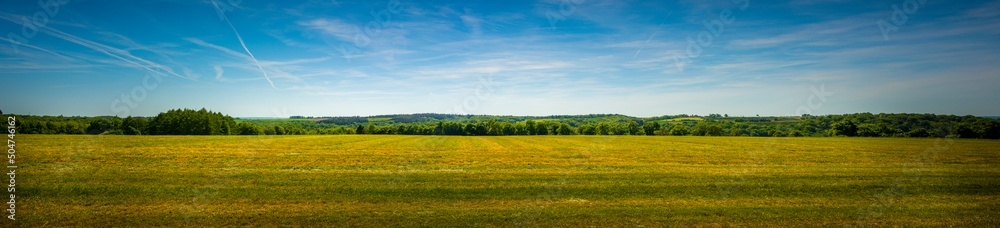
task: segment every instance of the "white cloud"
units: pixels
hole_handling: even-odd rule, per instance
[[[342,41],[353,43],[355,38],[361,31],[359,26],[345,22],[339,19],[333,18],[322,18],[306,21],[300,21],[299,25],[307,27],[308,29],[320,31],[327,35],[332,36]]]

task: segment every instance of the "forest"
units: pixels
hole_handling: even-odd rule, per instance
[[[289,118],[259,119],[241,119],[203,109],[198,110],[186,109],[169,110],[152,117],[118,117],[112,116],[90,117],[42,116],[16,115],[18,133],[37,134],[103,134],[126,135],[293,135],[360,134],[437,135],[499,136],[514,135],[635,135],[658,136],[743,136],[766,137],[920,137],[1000,139],[1000,119],[984,117],[926,114],[883,114],[862,113],[838,115],[779,117],[732,117],[728,115],[712,114],[704,116],[682,114],[643,118],[614,114],[539,116],[460,115],[448,114],[413,114],[342,117],[315,117],[293,116]]]

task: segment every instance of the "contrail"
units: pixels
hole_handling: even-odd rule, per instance
[[[20,43],[19,41],[8,39],[9,38],[0,37],[0,40],[5,41],[30,48],[34,49],[53,55],[60,57],[67,60],[73,60],[72,58],[62,55],[50,50],[33,45],[25,43]]]
[[[243,48],[250,57],[258,67],[272,88],[277,89],[274,84],[265,71],[262,66],[254,56],[249,50],[245,44],[245,43],[238,32],[235,28],[231,23],[222,10],[214,0],[212,0],[213,5],[231,28],[234,32],[239,42]]]
[[[634,60],[642,50],[646,46],[647,46],[649,42],[653,39],[660,30],[662,28],[663,22],[661,22],[658,26],[656,30],[652,33],[638,50],[637,50],[632,59]],[[671,11],[665,16],[670,16],[672,13],[672,11]]]
[[[655,30],[652,34],[643,44],[636,52],[633,57],[634,60],[642,50],[655,36],[658,32],[659,30],[658,28],[656,32]]]
[[[170,75],[190,80],[193,79],[182,76],[176,73],[170,68],[148,60],[132,55],[126,51],[99,43],[78,37],[61,31],[48,26],[42,26],[38,31],[48,34],[54,37],[74,43],[91,49],[145,69],[151,72],[164,76]],[[14,18],[5,14],[0,14],[0,19],[7,20],[19,24],[23,22],[19,22]],[[30,47],[30,45],[22,44]]]

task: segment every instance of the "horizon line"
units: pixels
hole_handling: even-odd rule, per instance
[[[415,113],[403,114],[397,113],[395,114],[357,115],[323,116],[300,115],[280,116],[234,116],[226,115],[236,119],[292,119],[292,117],[300,117],[309,119],[316,118],[332,118],[355,117],[371,117],[401,115],[419,115],[424,114],[443,115],[466,116],[487,116],[510,117],[542,117],[565,116],[582,116],[593,115],[622,116],[638,118],[651,118],[669,116],[677,116],[684,115],[698,117],[707,117],[712,114],[727,115],[729,116],[724,118],[753,117],[801,117],[804,115],[729,115],[724,113],[698,114],[689,114],[685,113],[675,114],[667,114],[651,116],[636,116],[614,113],[567,114],[539,115],[523,115],[501,114],[467,114],[445,113]],[[869,113],[874,115],[881,114],[923,114],[940,115],[963,116],[986,117],[1000,117],[1000,114],[982,115],[973,115],[969,114],[965,115],[953,114],[929,113],[909,113],[905,112],[895,113],[890,113],[856,112],[854,113],[824,114],[807,114],[810,116],[821,116],[844,115]],[[3,113],[3,115],[10,116],[22,115],[23,116],[42,116],[85,117],[110,117],[127,118],[117,115],[101,115],[93,116],[71,115],[54,115],[48,114],[38,115],[34,114],[8,113]],[[156,116],[126,116],[129,117],[137,117],[152,118]]]

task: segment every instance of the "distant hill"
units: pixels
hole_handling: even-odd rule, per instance
[[[422,113],[418,114],[404,114],[382,115],[369,116],[331,117],[295,117],[302,119],[313,119],[320,123],[326,123],[340,125],[351,125],[375,123],[377,124],[392,123],[400,123],[404,124],[421,123],[452,122],[471,122],[492,120],[516,122],[530,120],[537,120],[541,121],[550,120],[557,120],[578,123],[609,120],[628,119],[641,122],[642,118],[628,116],[617,114],[600,114],[578,115],[525,116],[495,115],[469,115],[449,114]]]
[[[1000,118],[950,115],[865,113],[813,116],[742,117],[714,114],[706,116],[680,114],[641,118],[617,114],[530,116],[437,114],[433,113],[340,117],[246,118],[233,118],[217,112],[184,109],[169,111],[153,117],[77,117],[17,115],[18,131],[27,134],[220,134],[261,135],[338,134],[459,135],[630,135],[796,137],[802,136],[891,137],[938,137],[1000,139]]]

